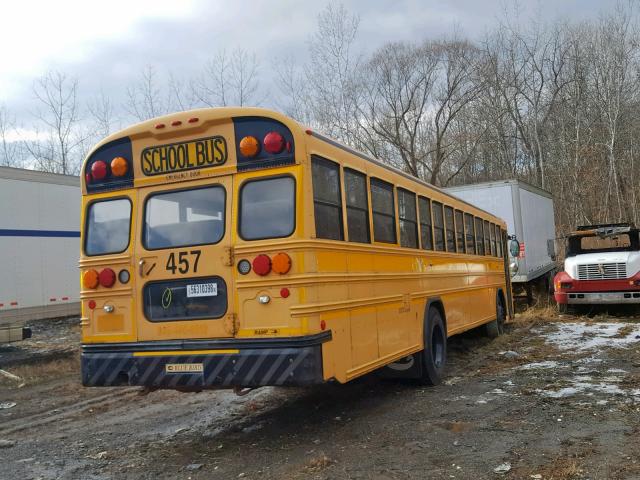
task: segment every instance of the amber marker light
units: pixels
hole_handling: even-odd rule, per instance
[[[115,157],[111,162],[111,171],[114,176],[119,177],[125,176],[129,168],[127,160],[123,157]]]
[[[253,157],[258,154],[260,149],[260,145],[258,141],[255,137],[251,136],[246,136],[241,139],[239,146],[241,154],[245,157]]]
[[[96,289],[99,283],[99,279],[98,272],[92,269],[85,272],[82,277],[82,282],[84,287],[90,289]]]
[[[291,258],[285,253],[280,252],[275,255],[272,260],[272,270],[277,273],[284,274],[288,273],[291,267]]]

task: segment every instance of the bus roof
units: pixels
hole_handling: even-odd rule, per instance
[[[344,144],[305,127],[295,120],[281,113],[269,109],[254,107],[217,107],[213,108],[203,108],[174,113],[150,119],[133,125],[112,134],[96,144],[86,157],[83,163],[82,171],[84,171],[84,164],[98,148],[107,143],[129,136],[132,140],[147,136],[157,138],[164,138],[177,131],[173,130],[156,128],[158,124],[171,125],[175,120],[187,121],[188,118],[199,118],[198,127],[202,128],[207,123],[229,118],[252,116],[272,118],[279,121],[289,128],[296,135],[309,135],[401,176],[409,180],[434,190],[444,196],[454,199],[459,202],[469,206],[493,218],[499,218],[475,205],[469,203],[429,183]]]

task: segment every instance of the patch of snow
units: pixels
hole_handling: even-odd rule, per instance
[[[556,361],[543,361],[541,362],[536,362],[523,365],[516,368],[520,370],[545,369],[556,368],[565,366]]]
[[[640,325],[628,323],[600,323],[563,323],[557,324],[557,330],[549,333],[543,333],[546,337],[548,342],[553,344],[561,350],[582,351],[586,351],[606,347],[625,347],[633,343],[638,343],[636,336],[640,336]],[[632,327],[626,335],[618,337],[620,330],[628,326]]]

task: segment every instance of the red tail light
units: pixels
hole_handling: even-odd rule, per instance
[[[91,167],[91,174],[93,179],[98,181],[104,179],[107,175],[107,165],[103,160],[98,160],[93,163]]]
[[[268,133],[264,138],[263,143],[265,151],[272,154],[276,154],[281,153],[285,146],[285,140],[283,136],[277,132],[273,131]]]
[[[116,275],[114,271],[110,268],[104,268],[99,274],[99,280],[100,284],[104,287],[111,288],[114,284],[116,279]]]
[[[260,254],[254,258],[253,263],[253,271],[257,274],[263,276],[267,275],[271,270],[271,261],[270,257],[264,254]]]

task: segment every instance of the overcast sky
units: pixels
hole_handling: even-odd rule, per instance
[[[81,0],[61,0],[51,1],[21,0],[3,3],[0,19],[0,44],[2,48],[0,67],[0,104],[4,104],[20,118],[33,107],[32,81],[50,69],[56,69],[78,78],[81,97],[86,99],[101,89],[121,106],[126,85],[134,80],[144,66],[155,65],[160,73],[172,72],[179,77],[187,77],[197,71],[211,54],[222,48],[232,49],[239,47],[256,53],[266,74],[274,58],[290,54],[302,61],[309,35],[316,29],[316,16],[328,3],[323,1],[277,0],[208,1],[202,0],[111,0],[104,2]],[[502,16],[505,9],[524,18],[538,17],[548,21],[558,17],[576,20],[595,17],[615,6],[616,0],[522,0],[516,4],[511,0],[344,0],[345,8],[361,17],[358,42],[361,49],[371,50],[385,42],[397,40],[418,40],[455,31],[477,39]]]

